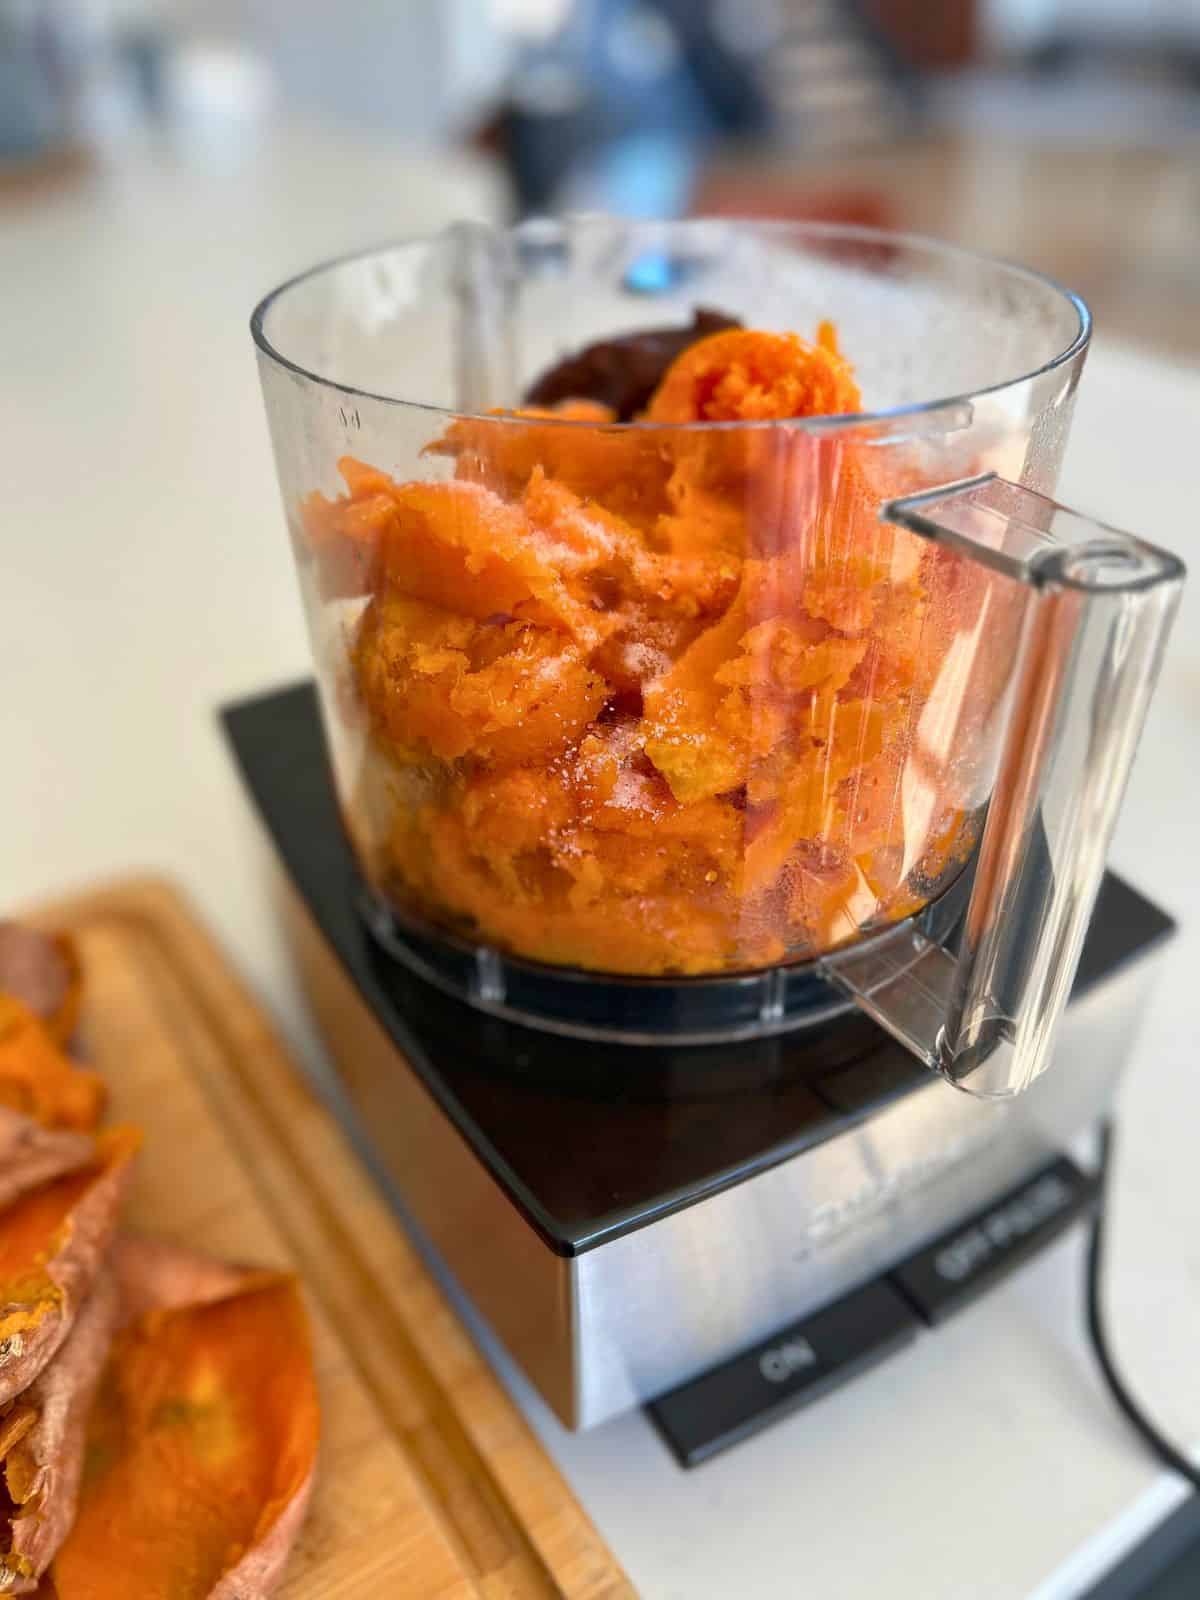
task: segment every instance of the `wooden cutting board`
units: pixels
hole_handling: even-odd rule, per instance
[[[75,934],[85,967],[84,1036],[89,1055],[111,1085],[111,1119],[137,1121],[147,1132],[127,1219],[134,1227],[234,1259],[295,1269],[307,1285],[323,1404],[322,1455],[313,1506],[279,1594],[290,1600],[390,1600],[394,1597],[615,1600],[635,1591],[520,1413],[475,1347],[331,1116],[302,1079],[266,1018],[177,892],[161,882],[136,879],[40,910],[31,920]]]

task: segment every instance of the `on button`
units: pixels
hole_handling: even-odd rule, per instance
[[[658,1398],[646,1409],[680,1464],[691,1467],[822,1395],[876,1363],[912,1338],[920,1325],[910,1308],[885,1280],[868,1285],[787,1328],[740,1355]]]

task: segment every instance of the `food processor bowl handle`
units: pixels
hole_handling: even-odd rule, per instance
[[[992,473],[885,503],[880,518],[958,552],[1027,590],[1008,713],[959,950],[953,955],[909,922],[823,959],[824,974],[885,1029],[954,1085],[985,1098],[1009,1097],[1027,1088],[1051,1062],[1057,1025],[1070,992],[1126,783],[1182,588],[1185,567],[1174,556],[1130,535],[1109,529]]]

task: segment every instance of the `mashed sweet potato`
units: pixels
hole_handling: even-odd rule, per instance
[[[955,641],[975,623],[982,596],[943,552],[878,520],[879,500],[912,485],[852,435],[787,428],[787,419],[861,411],[860,393],[830,325],[823,324],[816,339],[734,328],[697,340],[673,360],[634,429],[587,396],[549,408],[456,421],[428,453],[453,465],[442,480],[402,482],[352,459],[340,463],[348,492],[336,500],[311,495],[303,508],[304,536],[325,598],[362,598],[350,645],[351,701],[367,731],[375,785],[392,794],[387,823],[353,826],[371,878],[403,907],[527,958],[627,974],[708,974],[811,956],[918,907],[968,843],[968,821],[942,745],[959,709],[942,672]]]

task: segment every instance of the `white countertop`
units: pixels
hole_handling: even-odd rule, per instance
[[[166,872],[186,885],[306,1060],[319,1054],[274,933],[265,856],[212,718],[217,703],[303,674],[308,660],[246,325],[253,301],[292,270],[363,241],[428,229],[456,214],[494,214],[499,191],[486,169],[293,130],[217,162],[148,151],[77,186],[0,213],[0,429],[3,499],[0,526],[0,907],[134,868]],[[777,1596],[946,1600],[1070,1600],[1106,1555],[1156,1519],[1181,1489],[1149,1461],[1108,1402],[1082,1338],[1080,1240],[1071,1237],[945,1328],[840,1393],[690,1475],[679,1472],[639,1414],[570,1438],[521,1389],[534,1419],[615,1551],[648,1599]],[[1200,885],[1200,580],[1186,599],[1122,820],[1113,864],[1185,922],[1126,1082],[1111,1245],[1110,1300],[1118,1350],[1139,1395],[1177,1438],[1200,1442],[1200,1194],[1196,1158],[1200,1111]],[[1065,500],[1172,547],[1200,568],[1195,476],[1200,451],[1200,375],[1106,345],[1100,335],[1083,386],[1061,490]]]

